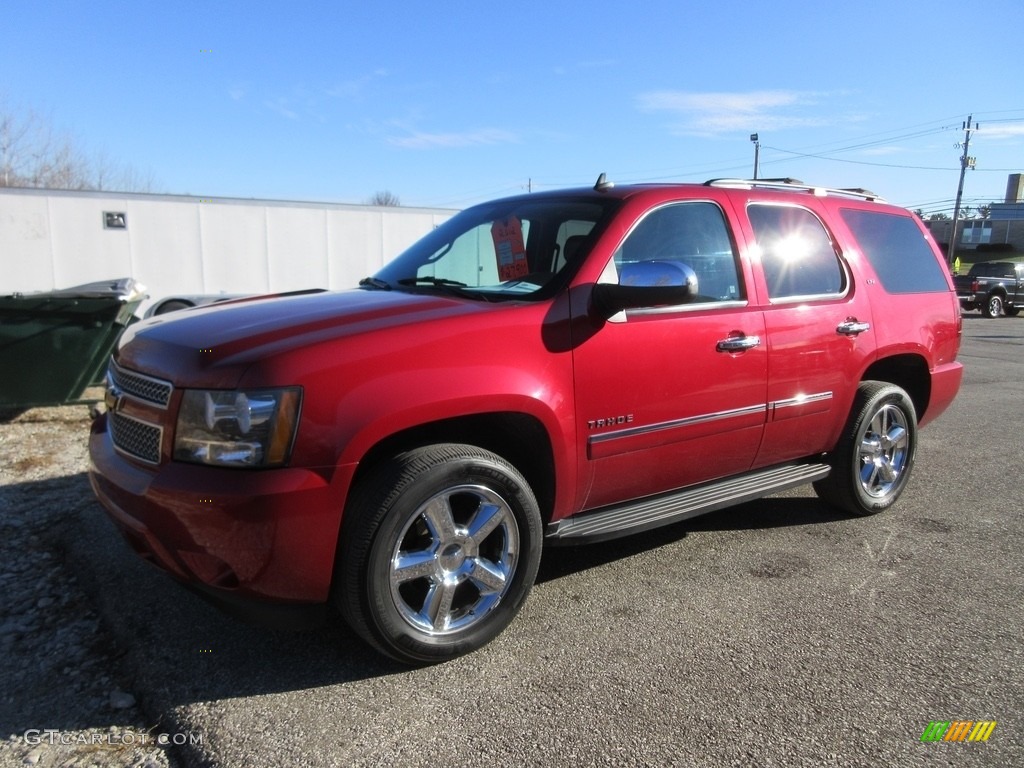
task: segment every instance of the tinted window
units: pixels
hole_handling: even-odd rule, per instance
[[[665,275],[675,274],[679,267],[689,267],[697,276],[697,289],[696,302],[739,300],[745,296],[737,271],[735,253],[723,213],[716,204],[706,202],[692,202],[665,206],[651,212],[636,226],[613,256],[620,275],[624,265],[650,263],[649,272],[661,269]]]
[[[845,274],[826,230],[816,216],[806,209],[786,206],[752,205],[747,210],[760,251],[760,256],[771,300],[798,297],[841,295],[845,290]]]
[[[1003,262],[995,262],[991,263],[980,263],[973,265],[970,271],[970,275],[989,277],[1010,278],[1014,278],[1014,264]]]
[[[924,235],[911,217],[892,214],[850,209],[843,209],[840,214],[860,245],[861,249],[876,272],[885,290],[890,293],[915,293],[949,291],[948,285],[943,271]]]

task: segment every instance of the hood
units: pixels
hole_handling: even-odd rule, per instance
[[[435,295],[392,291],[349,290],[286,296],[275,296],[231,301],[153,317],[128,328],[122,337],[114,358],[124,367],[170,380],[176,385],[187,383],[192,386],[233,387],[250,364],[274,354],[328,341],[482,311],[493,305]]]

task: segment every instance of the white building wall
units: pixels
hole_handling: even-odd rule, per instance
[[[456,212],[451,210],[381,207],[176,196],[19,189],[0,189],[0,294],[51,290],[102,280],[131,276],[145,285],[152,301],[174,294],[258,293],[318,288],[342,289],[353,286]],[[104,212],[125,213],[126,229],[104,228]]]
[[[166,294],[195,293],[195,286],[200,286],[199,294],[205,292],[202,240],[200,226],[200,206],[175,204],[148,200],[131,200],[127,205],[128,226],[126,231],[131,249],[134,273],[130,274],[145,285],[154,299]],[[125,232],[110,231],[112,236],[119,234],[123,236]],[[111,272],[110,277],[119,276]],[[68,287],[63,284],[54,287]]]
[[[324,210],[292,208],[282,209],[267,208],[266,224],[268,253],[275,256],[268,260],[268,287],[273,286],[274,290],[287,291],[319,287],[330,287],[328,262],[329,256],[326,231],[328,212]]]
[[[33,286],[44,286],[47,290],[55,285],[49,222],[48,198],[41,196],[26,196],[4,195],[0,197],[0,294],[9,293],[14,290],[41,290]]]

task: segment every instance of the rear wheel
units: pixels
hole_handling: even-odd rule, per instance
[[[542,530],[539,507],[525,479],[510,464],[492,453],[468,445],[446,444],[426,447],[398,455],[369,473],[355,490],[345,513],[336,577],[336,602],[353,629],[378,650],[405,663],[434,663],[473,651],[488,643],[512,621],[533,585],[540,559]]]
[[[1020,308],[1016,306],[1012,306],[1012,307],[1004,305],[1003,310],[1006,315],[1010,317],[1015,317],[1019,314]]]
[[[915,407],[904,389],[888,383],[870,381],[860,384],[843,437],[830,459],[832,470],[828,477],[814,484],[815,490],[821,498],[854,514],[871,515],[884,511],[894,504],[906,485],[913,465],[917,440],[917,423]]]
[[[988,318],[997,317],[1002,314],[1003,308],[1003,302],[1001,297],[997,295],[991,295],[988,299],[982,310],[984,316]]]

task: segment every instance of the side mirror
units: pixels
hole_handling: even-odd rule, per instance
[[[672,261],[647,261],[628,263],[621,265],[618,283],[597,283],[593,290],[593,302],[599,313],[608,319],[621,310],[685,304],[698,294],[698,279],[693,269],[684,263]]]

